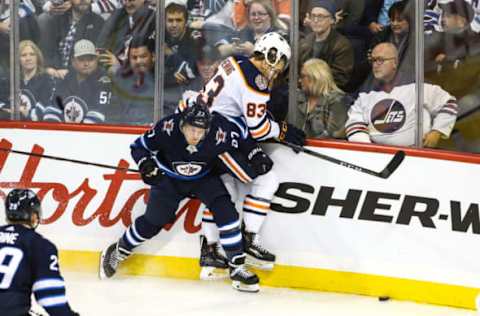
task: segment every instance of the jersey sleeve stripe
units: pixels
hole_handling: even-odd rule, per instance
[[[453,115],[457,115],[458,113],[458,106],[454,100],[449,100],[441,109],[439,112],[440,113],[444,113]]]
[[[443,109],[439,111],[439,113],[443,113],[456,116],[459,113],[455,110],[447,108],[443,108]]]
[[[144,149],[148,150],[148,151],[152,152],[152,151],[148,146],[145,141],[145,136],[143,135],[138,139],[140,139],[140,143]]]
[[[60,279],[43,279],[45,280],[40,280],[35,282],[32,287],[32,291],[34,292],[43,290],[65,288],[65,284],[64,280]]]
[[[219,155],[219,157],[223,162],[235,175],[239,180],[245,183],[248,183],[252,181],[252,178],[248,176],[248,175],[243,169],[234,159],[229,153],[224,153]]]
[[[59,296],[55,296],[43,298],[37,301],[39,305],[40,305],[45,308],[53,307],[67,304],[67,299],[65,295],[57,295]]]
[[[268,135],[271,129],[271,124],[269,120],[267,119],[260,127],[251,130],[251,134],[254,139],[260,139],[265,136]]]
[[[52,114],[45,114],[43,118],[44,121],[57,122],[62,122],[61,118],[59,116]]]
[[[346,127],[346,133],[347,137],[359,132],[363,132],[368,134],[368,129],[366,124],[364,123],[352,123]]]
[[[85,123],[97,123],[104,122],[105,120],[105,115],[99,112],[95,111],[88,111],[84,120]]]

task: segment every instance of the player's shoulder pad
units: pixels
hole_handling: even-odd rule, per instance
[[[36,247],[41,247],[38,249],[41,249],[46,253],[50,254],[57,253],[57,248],[55,244],[53,242],[46,238],[41,234],[36,231],[33,231],[33,233],[32,240]]]
[[[213,111],[212,116],[212,129],[219,128],[226,131],[232,132],[236,132],[244,139],[248,138],[249,132],[247,124],[243,117],[233,117],[227,116]]]
[[[269,93],[268,86],[268,80],[260,72],[249,59],[248,57],[240,56],[233,56],[233,60],[236,64],[236,66],[240,68],[240,74],[243,78],[244,83],[249,87],[254,90],[263,93]]]
[[[171,136],[176,127],[179,126],[182,114],[183,113],[176,113],[163,118],[157,122],[155,126],[151,131],[154,131],[157,135],[164,134],[168,136]]]

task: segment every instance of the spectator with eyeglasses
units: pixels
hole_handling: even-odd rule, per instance
[[[414,17],[415,13],[414,3],[408,0],[403,0],[395,3],[389,8],[388,13],[390,24],[374,36],[371,47],[375,47],[377,43],[386,42],[391,42],[396,46],[399,52],[399,61],[401,66],[404,67],[410,68],[410,71],[414,71],[413,67],[415,67],[415,45],[413,44],[414,40]]]
[[[237,30],[240,30],[247,26],[248,22],[248,6],[252,0],[235,0],[233,6],[233,19],[234,25]],[[277,14],[278,19],[283,23],[285,23],[285,27],[290,24],[291,16],[291,0],[270,0],[273,8]]]
[[[388,42],[383,42],[374,47],[370,57],[374,79],[374,84],[371,89],[361,92],[349,110],[346,125],[346,135],[349,141],[373,143],[400,146],[415,146],[417,119],[416,107],[415,78],[414,73],[399,71],[399,60],[398,51],[395,45]],[[458,110],[456,99],[438,85],[424,83],[423,123],[423,147],[436,148],[440,140],[449,138],[456,121]]]
[[[300,66],[307,60],[313,58],[317,58],[325,60],[330,67],[336,84],[340,89],[344,89],[351,77],[354,64],[354,51],[350,42],[348,39],[336,31],[334,27],[335,23],[336,6],[334,2],[330,0],[312,0],[309,12],[306,17],[308,24],[312,31],[304,39],[300,41],[299,58]]]
[[[270,0],[251,0],[247,6],[248,22],[247,26],[239,32],[234,32],[233,35],[229,36],[221,41],[218,48],[222,56],[240,55],[249,57],[253,54],[254,42],[265,34],[272,32],[280,33],[284,38],[288,38],[287,30],[279,21]]]

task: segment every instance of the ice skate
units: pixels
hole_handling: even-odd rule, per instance
[[[275,260],[276,259],[275,255],[271,253],[263,247],[260,243],[260,238],[259,234],[254,233],[243,230],[244,250],[247,256],[246,263],[249,265],[262,270],[267,270],[269,271],[273,269]]]
[[[248,292],[255,293],[261,290],[258,284],[260,282],[257,275],[253,272],[249,271],[245,265],[245,254],[234,256],[232,261],[227,262],[230,267],[230,279],[232,280],[232,284],[233,288],[241,292]]]
[[[111,278],[116,272],[121,261],[125,260],[129,255],[131,253],[124,249],[119,247],[118,243],[114,243],[102,251],[100,259],[99,271],[99,275],[100,279]]]
[[[220,245],[217,243],[211,244],[209,245],[205,237],[202,234],[200,237],[201,248],[200,265],[201,268],[200,277],[201,280],[215,280],[224,279],[228,277],[228,271],[226,270],[228,267],[228,260],[220,251]]]
[[[245,265],[245,254],[235,256],[229,263],[230,269],[230,278],[232,281],[232,286],[237,290],[243,292],[250,292],[255,293],[259,291],[259,280],[258,276],[254,273],[248,270]]]

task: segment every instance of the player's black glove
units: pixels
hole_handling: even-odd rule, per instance
[[[250,163],[252,167],[257,175],[261,175],[265,174],[271,170],[273,166],[273,162],[270,157],[266,154],[259,148],[251,153],[253,153],[253,154],[251,158],[249,156]]]
[[[282,121],[278,124],[280,124],[280,133],[278,139],[281,141],[283,141],[297,145],[302,146],[304,145],[306,136],[304,132],[295,126],[284,121]]]
[[[80,316],[80,314],[76,312],[72,311],[73,315],[74,316]]]
[[[163,174],[159,169],[157,165],[154,160],[150,157],[146,157],[141,160],[139,166],[139,170],[141,174],[142,179],[145,183],[150,185],[154,185],[158,184],[158,183],[163,176]]]

